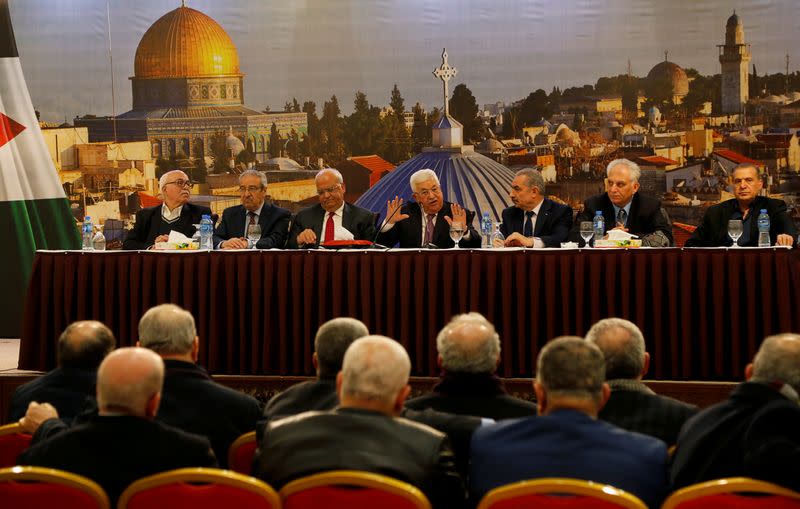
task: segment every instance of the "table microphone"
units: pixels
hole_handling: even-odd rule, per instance
[[[382,230],[386,225],[391,218],[400,211],[402,207],[397,207],[393,213],[391,214],[383,221],[378,229],[376,234],[372,241],[373,247],[377,246],[381,246],[380,244],[376,244],[377,239],[379,236]],[[390,247],[382,246],[387,249],[390,249]]]

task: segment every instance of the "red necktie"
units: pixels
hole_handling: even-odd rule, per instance
[[[334,212],[330,212],[326,223],[324,241],[325,242],[334,241],[334,222],[333,217],[335,213]]]

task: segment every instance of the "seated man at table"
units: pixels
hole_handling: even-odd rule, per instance
[[[223,212],[219,226],[215,229],[213,240],[214,246],[219,249],[245,249],[249,247],[247,236],[247,229],[249,225],[260,225],[261,235],[255,246],[259,249],[281,248],[285,246],[291,214],[288,210],[264,202],[267,195],[267,178],[264,172],[248,169],[238,176],[241,204],[226,208]]]
[[[392,247],[398,244],[402,248],[417,248],[422,247],[451,248],[456,245],[450,236],[450,224],[457,223],[462,225],[464,234],[458,245],[463,248],[480,247],[481,237],[472,225],[475,213],[464,208],[457,204],[445,201],[438,177],[435,172],[429,169],[421,169],[410,176],[410,184],[415,201],[404,204],[402,198],[396,197],[387,203],[386,220],[377,241],[386,246]]]
[[[196,229],[195,225],[200,223],[203,215],[211,215],[211,209],[189,203],[192,183],[184,172],[177,170],[166,172],[159,180],[159,188],[163,198],[163,204],[139,210],[136,214],[134,226],[126,235],[122,249],[129,250],[143,250],[152,248],[156,242],[167,242],[170,231],[177,231],[190,238],[194,235]]]
[[[607,192],[587,198],[583,208],[575,219],[570,234],[570,240],[574,242],[584,242],[580,236],[580,223],[586,221],[592,222],[597,211],[602,211],[606,230],[619,229],[638,236],[642,241],[642,246],[657,247],[668,247],[673,245],[672,226],[667,214],[658,199],[638,193],[641,170],[635,163],[626,159],[616,159],[607,165]]]
[[[707,209],[700,224],[685,244],[688,247],[705,247],[730,246],[734,243],[728,233],[728,221],[737,219],[742,221],[742,235],[738,239],[738,245],[754,247],[758,245],[758,233],[757,217],[762,209],[766,210],[770,218],[770,241],[771,245],[793,246],[798,233],[793,220],[788,216],[786,202],[760,195],[763,187],[763,181],[756,167],[750,163],[741,163],[730,172],[735,197],[712,206]]]
[[[319,203],[299,211],[294,218],[289,236],[289,248],[302,248],[317,247],[320,243],[338,240],[366,240],[372,242],[376,234],[374,214],[370,211],[345,202],[344,198],[346,190],[341,173],[334,168],[325,168],[318,172],[315,179]]]
[[[519,246],[539,248],[548,247],[560,247],[561,242],[566,241],[572,225],[572,209],[568,206],[557,203],[545,197],[545,182],[539,171],[533,168],[527,168],[517,171],[509,194],[514,205],[503,210],[501,230],[505,238],[505,246]]]

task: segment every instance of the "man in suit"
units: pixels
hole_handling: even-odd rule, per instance
[[[599,418],[627,430],[646,434],[662,440],[669,445],[675,445],[681,428],[687,419],[697,413],[697,407],[663,396],[658,395],[641,382],[649,367],[650,355],[646,350],[644,338],[639,328],[632,322],[618,318],[606,318],[594,324],[587,333],[586,340],[595,344],[603,353],[605,360],[605,379],[611,390],[611,395],[599,414]]]
[[[464,485],[455,467],[454,458],[445,435],[427,426],[398,417],[410,389],[408,385],[410,361],[403,347],[392,339],[381,336],[366,336],[353,342],[345,353],[342,370],[337,376],[336,386],[341,406],[329,412],[310,411],[288,418],[269,422],[254,461],[254,474],[277,489],[294,479],[320,472],[342,469],[367,471],[392,477],[411,484],[421,489],[436,508],[459,507],[464,500]]]
[[[122,248],[126,250],[143,250],[152,248],[156,242],[167,242],[170,231],[177,231],[188,237],[192,237],[196,230],[194,225],[199,223],[203,215],[211,215],[211,209],[189,203],[192,182],[185,173],[179,170],[174,170],[166,173],[159,179],[159,188],[163,198],[163,205],[145,208],[136,213],[134,226],[126,235]]]
[[[517,481],[547,477],[561,477],[582,479],[611,485],[637,496],[651,508],[658,508],[667,493],[667,448],[663,442],[652,437],[627,431],[597,419],[597,414],[609,396],[610,389],[604,382],[604,358],[596,346],[578,337],[561,337],[551,341],[541,350],[537,363],[537,377],[534,384],[540,415],[502,422],[478,429],[473,437],[470,483],[470,494],[477,501],[491,489]]]
[[[213,241],[215,247],[219,249],[246,249],[250,247],[247,237],[247,226],[252,225],[261,225],[261,235],[255,246],[259,249],[283,248],[286,242],[291,214],[288,210],[269,204],[265,203],[267,192],[267,176],[262,172],[250,169],[239,175],[239,191],[242,204],[226,208],[223,212],[221,221],[214,234]]]
[[[700,224],[685,245],[689,247],[703,247],[730,246],[734,243],[728,235],[728,220],[740,219],[743,224],[743,233],[737,242],[739,246],[758,246],[758,232],[757,217],[762,209],[766,210],[770,218],[770,241],[772,245],[793,246],[798,233],[794,223],[788,214],[785,202],[759,195],[764,185],[756,167],[749,163],[742,163],[734,168],[731,173],[734,198],[709,207],[706,211]]]
[[[443,373],[431,393],[410,400],[405,404],[409,408],[420,410],[430,408],[438,411],[466,415],[474,415],[496,420],[534,415],[537,407],[534,403],[508,395],[502,381],[495,373],[500,357],[500,339],[492,323],[477,312],[455,316],[439,333],[436,340],[438,353],[437,362]]]
[[[510,196],[514,205],[503,210],[501,231],[505,238],[505,246],[520,246],[537,248],[552,247],[560,247],[561,242],[566,241],[572,225],[572,209],[568,206],[557,203],[545,197],[545,182],[539,171],[533,168],[525,168],[517,172],[510,191]]]
[[[72,428],[49,439],[32,446],[19,456],[18,464],[60,469],[90,478],[102,487],[114,505],[122,491],[133,481],[152,474],[183,467],[216,467],[217,463],[206,438],[190,434],[154,421],[159,406],[164,370],[163,362],[154,352],[141,348],[120,348],[109,354],[100,365],[97,376],[97,398],[99,414],[87,423]]]
[[[472,225],[475,213],[463,208],[458,204],[445,202],[437,174],[429,169],[422,169],[414,173],[410,178],[410,184],[415,201],[404,205],[402,198],[396,197],[387,203],[386,223],[382,228],[377,242],[391,247],[397,244],[402,248],[434,247],[441,248],[453,248],[455,244],[450,236],[450,225],[457,223],[464,226],[464,234],[458,245],[465,248],[480,247],[481,237]]]
[[[795,469],[800,459],[800,380],[800,334],[781,334],[764,339],[752,363],[746,366],[745,375],[747,381],[740,384],[731,394],[728,400],[705,409],[686,422],[679,436],[671,467],[671,478],[673,489],[717,478],[745,476],[780,484],[795,490],[800,489],[800,480]]]
[[[660,201],[654,198],[638,193],[639,188],[640,168],[633,162],[626,159],[617,159],[607,165],[607,192],[599,195],[592,196],[585,201],[583,209],[576,218],[569,236],[571,241],[584,242],[580,236],[580,223],[584,221],[593,221],[597,210],[601,210],[604,218],[606,231],[613,229],[620,229],[638,236],[642,241],[642,246],[657,247],[668,247],[673,245],[672,227],[669,218]]]
[[[346,189],[341,172],[332,168],[326,168],[319,171],[315,178],[315,182],[320,203],[299,211],[295,216],[289,236],[289,248],[303,248],[316,247],[322,243],[335,240],[364,240],[373,241],[376,233],[374,214],[370,211],[345,202],[344,198]]]

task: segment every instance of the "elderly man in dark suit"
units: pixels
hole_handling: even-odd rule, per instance
[[[317,173],[315,180],[319,200],[319,204],[304,209],[298,212],[294,218],[289,236],[288,248],[314,248],[325,242],[340,240],[362,240],[373,241],[376,234],[374,213],[344,201],[346,189],[341,172],[332,168],[324,168]]]
[[[219,226],[215,229],[213,240],[214,246],[219,249],[246,249],[250,247],[247,236],[247,229],[249,225],[259,225],[261,232],[259,240],[254,244],[257,249],[283,248],[286,242],[291,214],[287,210],[265,202],[267,194],[267,178],[265,173],[250,169],[239,175],[239,191],[242,204],[226,208],[223,212]]]
[[[203,215],[211,215],[211,209],[189,203],[192,182],[185,173],[179,170],[174,170],[166,173],[159,179],[159,188],[164,200],[162,205],[146,208],[137,212],[134,226],[126,235],[122,248],[126,250],[143,250],[152,248],[156,242],[167,242],[170,231],[174,230],[183,234],[188,237],[192,237],[196,230],[195,224],[199,224]]]
[[[545,197],[545,182],[540,172],[533,168],[525,168],[517,172],[510,191],[510,196],[514,205],[503,210],[501,231],[505,238],[505,246],[520,246],[536,248],[553,247],[560,247],[561,242],[566,241],[572,225],[572,209],[568,206],[557,203]]]
[[[669,445],[674,445],[683,424],[698,411],[696,407],[668,397],[658,395],[640,381],[649,369],[650,355],[646,350],[645,341],[640,329],[632,322],[618,318],[606,318],[594,324],[587,333],[586,340],[595,344],[604,355],[606,382],[611,389],[611,396],[599,414],[599,418],[625,429],[653,436],[662,440]]]
[[[385,222],[377,241],[389,247],[397,245],[402,248],[434,247],[441,248],[451,248],[456,245],[450,236],[451,225],[460,224],[463,228],[463,236],[459,242],[459,247],[481,247],[481,237],[472,225],[476,213],[463,208],[458,204],[446,202],[436,173],[429,169],[422,169],[414,173],[409,179],[415,201],[404,204],[402,198],[396,197],[388,202]]]

